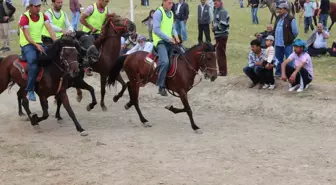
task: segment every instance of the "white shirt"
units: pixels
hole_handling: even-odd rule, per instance
[[[48,11],[47,12],[46,10],[45,15],[49,18],[50,24],[54,32],[62,32],[63,28],[57,26],[52,23],[52,19],[53,15]],[[65,16],[65,20],[64,29],[65,27],[66,31],[70,31],[74,32],[74,30],[72,26],[69,21],[67,14],[63,11]],[[53,11],[54,14],[56,18],[59,18],[61,16],[60,13],[61,12],[57,12]]]
[[[138,43],[125,54],[129,54],[139,51],[145,51],[151,53],[153,49],[153,43],[149,42],[145,42],[143,46],[142,46]]]
[[[181,8],[182,3],[178,3],[177,10],[176,9],[176,14],[179,14],[180,6]]]
[[[316,38],[313,44],[313,47],[317,49],[323,48],[327,48],[327,39],[324,38],[323,33],[316,33]],[[325,32],[329,37],[329,34],[326,30]]]

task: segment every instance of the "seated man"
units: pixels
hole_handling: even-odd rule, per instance
[[[251,50],[248,57],[248,66],[243,69],[244,73],[251,79],[252,83],[249,87],[249,88],[253,88],[255,86],[259,83],[260,83],[260,85],[259,89],[261,89],[264,83],[264,80],[266,79],[262,79],[264,70],[265,70],[264,65],[265,54],[265,50],[261,48],[261,44],[259,40],[255,39],[256,40],[252,40],[250,44],[251,46]]]
[[[329,33],[323,29],[323,27],[322,23],[319,23],[317,26],[317,30],[313,32],[309,39],[306,41],[310,43],[306,45],[308,46],[308,52],[310,56],[315,57],[313,56],[318,56],[326,54],[327,50],[327,40],[329,37]]]
[[[145,51],[151,53],[152,53],[153,47],[153,43],[146,41],[147,40],[146,37],[142,36],[143,35],[138,35],[138,41],[136,45],[128,51],[127,52],[126,54],[130,54],[138,51]]]
[[[313,67],[312,60],[308,53],[307,52],[306,42],[301,40],[302,39],[296,39],[293,44],[294,48],[294,52],[282,63],[281,67],[282,73],[281,72],[282,76],[281,75],[282,80],[287,81],[291,84],[290,85],[289,91],[293,91],[297,90],[297,92],[301,92],[308,87],[308,84],[312,81],[314,76],[313,71]],[[295,67],[288,65],[290,61],[291,61],[294,60]]]
[[[263,48],[267,48],[266,47],[265,43],[266,39],[264,39],[270,35],[274,35],[273,25],[268,25],[265,31],[260,33],[256,33],[255,36],[261,43],[261,47]]]
[[[327,49],[327,53],[328,52],[330,56],[336,57],[336,40],[335,40],[332,45],[332,47]]]
[[[131,48],[135,46],[137,44],[138,34],[136,33],[134,33],[132,34],[127,37],[126,36],[126,40],[122,46],[122,49],[125,50],[126,53],[128,51],[128,47],[132,47]]]

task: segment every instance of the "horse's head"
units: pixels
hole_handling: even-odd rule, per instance
[[[103,32],[105,32],[110,33],[111,31],[115,33],[120,36],[127,32],[130,34],[136,32],[136,27],[134,23],[128,19],[127,18],[123,18],[120,16],[113,13],[114,14],[108,14],[107,17],[105,24],[103,26]]]
[[[97,62],[99,58],[99,54],[100,54],[98,50],[94,44],[95,40],[94,36],[81,31],[76,31],[76,38],[79,42],[81,46],[80,53],[81,57],[85,57],[89,60],[93,62]]]
[[[62,66],[60,66],[64,71],[65,73],[71,75],[69,76],[74,77],[78,75],[80,70],[79,68],[79,64],[77,59],[78,55],[78,51],[80,48],[80,46],[77,40],[70,36],[64,36],[59,39],[55,41],[51,49],[49,49],[49,56],[56,60],[54,61]]]
[[[200,70],[201,70],[204,75],[205,79],[210,79],[211,81],[215,81],[217,78],[217,74],[216,57],[215,50],[211,43],[202,43],[196,47],[196,56],[195,54],[196,59],[199,63]]]

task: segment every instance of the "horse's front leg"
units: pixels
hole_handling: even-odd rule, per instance
[[[79,78],[75,80],[74,87],[76,87],[77,91],[77,96],[78,94],[78,90],[79,90],[82,97],[82,93],[80,89],[84,89],[89,91],[92,99],[92,102],[88,105],[87,106],[87,111],[88,111],[92,110],[97,103],[96,97],[95,94],[94,88],[86,83],[83,79]]]
[[[189,104],[187,97],[187,93],[183,91],[181,92],[179,92],[180,98],[184,106],[184,109],[188,116],[190,120],[192,129],[196,132],[194,133],[200,134],[202,133],[201,129],[195,124],[193,117],[192,111]],[[178,110],[182,111],[183,110],[177,109]]]
[[[107,77],[102,75],[100,75],[101,85],[101,98],[100,105],[103,111],[107,111],[107,109],[104,102],[105,95],[106,91],[105,87],[107,82]]]
[[[67,95],[65,91],[60,94],[62,102],[63,105],[66,110],[73,121],[76,127],[76,130],[81,133],[79,134],[82,136],[87,136],[88,134],[82,127],[78,121],[70,105],[70,103]]]
[[[120,74],[119,75],[117,78],[117,81],[122,85],[122,89],[121,90],[118,94],[113,97],[113,101],[116,102],[122,97],[124,93],[127,88],[127,86],[125,82],[122,78]]]
[[[74,85],[76,88],[77,94],[76,100],[78,101],[76,102],[81,102],[81,101],[83,97],[81,89],[76,87],[76,84]]]
[[[61,96],[55,96],[56,100],[55,98],[57,105],[57,107],[55,117],[58,121],[63,120],[63,119],[60,115],[60,110],[62,103],[62,101]]]

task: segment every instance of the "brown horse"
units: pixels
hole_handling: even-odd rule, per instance
[[[183,112],[187,113],[191,122],[192,129],[197,133],[202,133],[199,127],[195,124],[187,97],[187,92],[193,87],[194,79],[200,69],[205,74],[205,78],[210,78],[212,82],[217,78],[216,57],[213,46],[207,42],[199,45],[194,46],[185,53],[186,54],[173,56],[171,66],[167,76],[167,89],[178,94],[185,108],[176,108],[172,106],[166,106],[167,109],[176,114]],[[141,113],[138,102],[139,88],[149,82],[156,84],[158,74],[156,68],[158,57],[143,51],[139,51],[131,54],[120,57],[115,67],[110,72],[108,80],[108,85],[113,85],[120,72],[123,67],[130,81],[127,84],[130,97],[130,101],[125,105],[125,109],[128,109],[134,105],[141,121],[146,126],[151,126]]]
[[[80,47],[79,43],[72,38],[68,38],[64,37],[56,41],[48,51],[48,58],[38,60],[44,65],[39,71],[37,78],[37,83],[35,87],[35,91],[39,97],[43,112],[42,117],[38,117],[37,114],[31,112],[29,108],[29,102],[25,96],[26,94],[23,87],[26,87],[27,81],[27,73],[26,75],[27,68],[27,64],[24,60],[20,59],[18,55],[10,55],[2,59],[0,65],[0,94],[8,88],[6,87],[11,87],[15,84],[19,84],[20,88],[19,92],[17,93],[18,97],[22,98],[22,104],[32,124],[35,128],[39,128],[39,123],[49,117],[48,108],[48,104],[47,97],[57,95],[62,102],[69,115],[73,120],[77,130],[83,136],[89,135],[82,127],[78,121],[70,105],[66,91],[68,84],[68,78],[77,76],[79,71],[79,65],[77,59],[78,52],[77,51]],[[51,63],[47,65],[44,63]]]
[[[109,14],[102,29],[102,33],[100,37],[95,41],[95,45],[100,49],[100,57],[98,62],[92,64],[91,66],[94,71],[100,74],[101,88],[101,100],[100,104],[104,112],[107,110],[104,102],[105,92],[106,94],[105,88],[110,70],[115,64],[115,62],[119,56],[121,47],[121,43],[120,40],[122,35],[127,32],[135,32],[136,30],[135,24],[127,18],[123,18],[115,14]],[[123,80],[119,74],[117,79],[122,85],[121,91],[113,98],[114,102],[117,102],[127,88],[126,84]],[[76,93],[80,95],[80,92]]]
[[[334,2],[330,2],[330,4],[329,15],[332,22],[328,29],[330,31],[333,25],[336,21],[336,3]],[[295,6],[296,12],[299,13],[302,9],[303,11],[304,3],[307,1],[303,0],[295,0],[294,4]],[[317,26],[317,19],[318,9],[316,9],[314,13],[313,19],[314,21],[315,26]],[[317,1],[317,7],[319,6]]]

